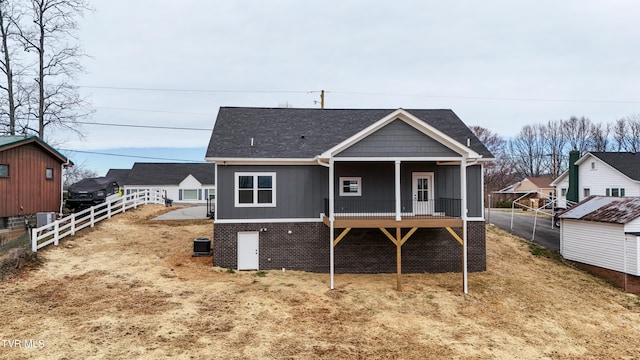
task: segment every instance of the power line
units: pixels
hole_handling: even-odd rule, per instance
[[[588,99],[559,99],[543,98],[497,97],[462,96],[450,95],[435,95],[413,94],[403,94],[381,93],[358,92],[342,91],[331,91],[335,94],[360,95],[365,96],[383,96],[406,97],[438,98],[448,98],[457,99],[478,100],[503,101],[543,102],[562,102],[585,103],[613,103],[620,104],[624,103],[629,104],[635,104],[640,103],[640,101],[632,100],[610,100]]]
[[[179,127],[160,126],[148,125],[142,125],[120,124],[113,123],[95,122],[71,121],[66,121],[64,122],[69,123],[87,125],[96,125],[105,126],[124,127],[139,128],[162,129],[178,130],[201,131],[212,131],[212,128],[201,128]]]
[[[58,150],[78,153],[82,153],[98,155],[102,155],[120,157],[135,158],[150,159],[154,160],[177,161],[184,162],[199,163],[203,163],[204,161],[189,160],[181,159],[166,158],[154,157],[145,156],[129,155],[120,154],[108,153],[89,151],[85,151],[59,148]]]
[[[159,110],[140,109],[126,108],[110,107],[106,107],[94,106],[94,108],[99,109],[111,110],[126,111],[142,112],[163,113],[169,114],[186,115],[194,115],[211,116],[215,116],[215,114],[211,113],[206,113],[184,112],[179,112]]]
[[[100,86],[86,85],[81,85],[77,87],[83,88],[117,90],[151,91],[172,92],[189,92],[212,93],[274,93],[281,94],[310,93],[313,91],[305,90],[229,90],[207,89],[189,89],[167,88],[155,88],[133,87]]]

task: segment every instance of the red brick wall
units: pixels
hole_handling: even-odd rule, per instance
[[[570,263],[574,266],[607,281],[629,293],[640,294],[640,277],[608,269],[578,262],[568,261]]]

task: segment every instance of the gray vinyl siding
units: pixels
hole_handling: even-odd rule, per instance
[[[460,157],[460,155],[449,148],[428,136],[401,120],[395,120],[357,143],[339,153],[336,157],[387,157],[391,156],[404,157],[418,156],[441,157]]]
[[[260,219],[283,218],[318,218],[324,210],[324,200],[328,195],[328,168],[320,166],[259,166],[255,165],[249,166],[228,166],[220,165],[218,168],[217,219]],[[276,172],[276,207],[235,207],[235,172]]]
[[[368,209],[359,209],[363,211],[395,211],[395,162],[367,162],[361,163],[343,162],[337,162],[335,166],[335,178],[336,212],[349,212],[349,210],[357,210],[357,203],[363,204]],[[413,194],[412,184],[414,172],[434,172],[434,200],[449,199],[461,199],[460,186],[460,166],[456,165],[438,166],[432,162],[401,162],[401,212],[412,212]],[[482,168],[478,165],[467,167],[467,176],[468,216],[473,217],[482,217],[482,199],[481,184]],[[339,177],[362,177],[362,196],[339,196],[340,186]],[[350,209],[346,204],[352,204]]]
[[[467,167],[467,199],[468,217],[482,217],[483,215],[482,203],[483,199],[482,194],[482,169],[480,165],[476,165]]]

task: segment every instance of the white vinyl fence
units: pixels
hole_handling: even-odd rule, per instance
[[[163,192],[160,190],[152,189],[150,190],[134,192],[128,195],[119,196],[115,194],[107,198],[105,202],[66,217],[60,219],[56,221],[40,227],[32,229],[31,239],[33,252],[50,244],[58,245],[60,239],[73,234],[77,231],[87,227],[94,227],[95,224],[114,215],[144,204],[164,204]]]

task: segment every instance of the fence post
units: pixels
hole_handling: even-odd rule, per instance
[[[54,245],[59,245],[59,223],[57,220],[54,224]]]
[[[107,217],[110,218],[111,218],[111,206],[112,202],[110,200],[107,204]]]
[[[70,227],[71,235],[75,235],[75,213],[73,213],[71,214]]]
[[[90,214],[90,225],[93,229],[94,225],[94,218],[95,220],[94,212],[94,208],[93,206],[89,209],[91,209]]]
[[[34,227],[32,230],[31,228],[31,240],[32,244],[31,249],[32,252],[37,252],[38,247],[37,246],[38,239],[37,238],[37,231]]]

